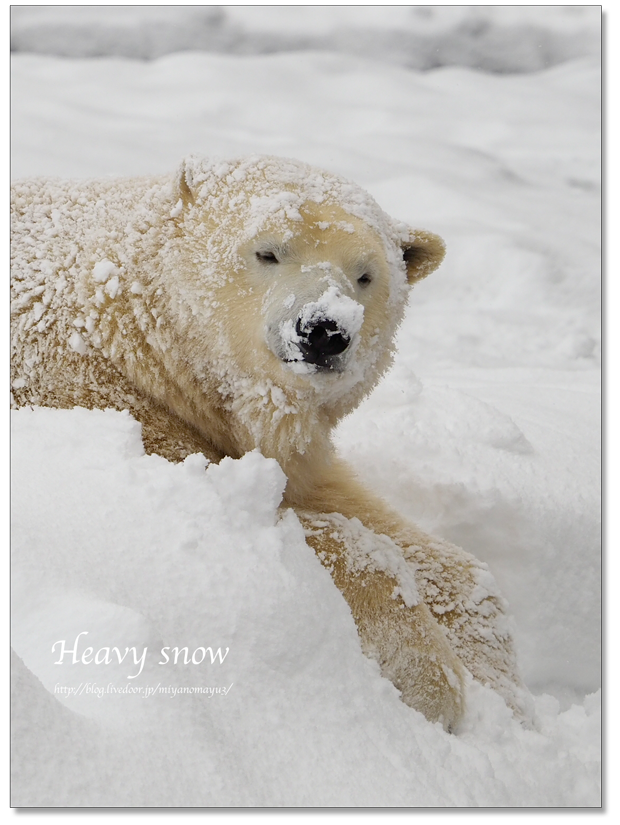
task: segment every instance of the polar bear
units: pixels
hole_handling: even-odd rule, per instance
[[[128,409],[142,423],[145,448],[176,462],[197,451],[214,462],[256,449],[279,462],[288,479],[282,506],[296,510],[310,543],[350,605],[364,652],[377,660],[409,705],[454,731],[463,713],[467,671],[502,694],[513,709],[523,715],[525,693],[519,679],[503,601],[486,566],[459,548],[425,534],[362,485],[332,447],[331,434],[338,421],[357,406],[388,369],[411,285],[431,273],[442,261],[445,245],[436,234],[412,229],[388,217],[365,191],[344,179],[293,160],[266,156],[214,161],[192,156],[184,161],[175,176],[91,181],[25,180],[13,186],[12,272],[13,294],[12,390],[15,405],[76,406]]]

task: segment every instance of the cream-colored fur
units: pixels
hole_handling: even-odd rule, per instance
[[[364,488],[334,452],[329,435],[335,426],[372,389],[391,363],[394,336],[404,311],[409,286],[436,268],[443,258],[443,242],[431,233],[414,231],[390,219],[363,190],[335,176],[282,158],[255,157],[218,163],[189,157],[174,177],[88,181],[29,180],[14,185],[12,250],[13,298],[12,391],[16,405],[111,407],[130,410],[142,424],[145,449],[177,461],[198,450],[214,461],[255,449],[279,461],[288,478],[283,506],[295,508],[318,555],[351,606],[365,652],[377,660],[410,705],[452,730],[462,716],[466,666],[475,677],[494,686],[515,709],[522,709],[523,697],[501,599],[485,566],[463,551],[424,534]],[[302,358],[300,320],[332,317],[349,345],[323,368]]]

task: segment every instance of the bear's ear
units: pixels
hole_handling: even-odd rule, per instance
[[[175,181],[176,193],[181,200],[184,206],[189,206],[195,204],[195,198],[193,190],[193,182],[192,165],[188,161],[184,160],[178,170]]]
[[[417,230],[410,230],[409,239],[401,244],[404,259],[406,266],[408,283],[412,284],[424,278],[436,269],[441,263],[445,254],[445,243],[439,236],[427,231]]]

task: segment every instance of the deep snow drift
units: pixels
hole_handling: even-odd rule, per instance
[[[127,415],[111,412],[37,410],[13,412],[14,646],[22,660],[15,663],[14,804],[90,806],[298,806],[593,805],[597,800],[598,694],[563,713],[549,695],[537,700],[540,732],[523,730],[494,692],[472,683],[467,717],[458,736],[450,736],[399,701],[398,692],[361,653],[354,623],[346,604],[303,538],[301,527],[292,513],[276,522],[275,511],[285,479],[277,464],[252,452],[239,461],[226,460],[204,472],[205,460],[193,455],[177,467],[156,456],[142,456],[138,425]]]
[[[137,426],[128,416],[109,412],[22,410],[13,413],[13,597],[16,662],[14,805],[321,806],[408,805],[597,806],[600,752],[600,248],[599,69],[596,59],[577,59],[536,74],[497,76],[450,67],[422,74],[350,56],[311,52],[268,56],[173,54],[147,64],[119,58],[80,60],[17,54],[12,63],[14,176],[167,173],[188,153],[229,156],[257,151],[296,157],[350,178],[367,188],[389,214],[444,236],[449,254],[440,270],[413,290],[393,372],[338,432],[338,446],[364,479],[421,526],[464,546],[489,563],[511,605],[523,676],[536,698],[539,730],[525,731],[512,721],[501,700],[479,685],[471,685],[467,721],[458,736],[448,736],[401,703],[395,690],[362,655],[347,605],[305,543],[294,517],[274,518],[283,482],[279,467],[255,454],[207,470],[197,456],[178,466],[142,454]],[[122,662],[55,664],[62,639],[70,649],[81,632],[78,650],[136,647]],[[161,649],[186,646],[200,663],[159,663]],[[128,694],[126,686],[159,686],[170,692]],[[214,692],[180,693],[190,686]]]

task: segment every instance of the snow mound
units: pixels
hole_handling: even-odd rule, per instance
[[[469,710],[461,736],[450,736],[399,701],[398,692],[362,654],[349,608],[306,543],[295,515],[277,510],[285,478],[276,463],[255,453],[211,467],[197,454],[178,466],[142,452],[139,426],[128,414],[109,411],[34,409],[13,411],[13,511],[14,635],[13,804],[17,806],[462,806],[466,805],[591,806],[599,804],[597,749],[600,707],[596,696],[562,713],[552,697],[538,698],[539,732],[522,730],[497,695],[477,684],[470,685]]]

